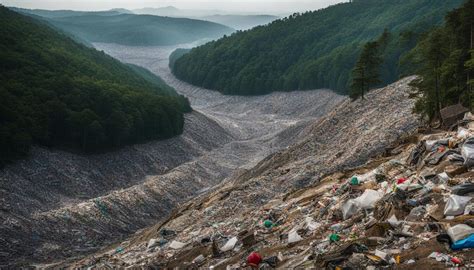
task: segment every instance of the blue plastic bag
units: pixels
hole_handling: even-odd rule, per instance
[[[454,250],[456,250],[468,248],[474,248],[474,234],[471,234],[470,236],[464,239],[458,241],[453,244],[452,244],[451,248]]]

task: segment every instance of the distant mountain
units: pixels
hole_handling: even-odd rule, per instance
[[[413,48],[420,33],[442,23],[447,12],[459,6],[465,0],[358,0],[351,3],[342,3],[320,10],[290,16],[273,22],[266,26],[260,26],[245,32],[240,31],[231,35],[195,48],[178,59],[174,59],[173,72],[178,78],[192,84],[219,91],[226,94],[254,95],[268,93],[274,91],[284,91],[329,88],[347,94],[352,70],[364,43],[380,36],[386,28],[390,33],[387,53],[384,57],[384,67],[381,71],[384,85],[397,80],[404,71],[400,65],[403,54]]]
[[[237,30],[247,30],[252,28],[256,26],[263,25],[267,24],[279,18],[280,17],[269,15],[213,15],[211,16],[200,17],[200,19],[217,23],[225,25],[233,28]]]
[[[160,17],[148,15],[120,14],[116,11],[86,13],[82,13],[74,11],[53,11],[49,12],[43,11],[21,10],[22,13],[45,17],[49,23],[61,30],[70,33],[80,40],[84,40],[88,42],[96,42],[115,43],[124,45],[143,46],[171,45],[184,43],[188,43],[203,39],[214,39],[233,32],[233,29],[223,25],[206,21],[181,18]],[[63,17],[66,14],[73,14],[73,16]]]
[[[153,8],[149,7],[138,9],[133,10],[133,13],[138,14],[143,14],[161,16],[178,17],[182,17],[178,15],[182,12],[177,8],[172,6],[167,6],[169,7]]]
[[[31,9],[27,9],[12,7],[9,8],[12,10],[21,13],[35,15],[48,18],[59,18],[64,17],[81,16],[88,15],[109,16],[118,15],[123,13],[132,13],[129,11],[125,12],[121,9],[116,9],[105,11],[85,11],[63,10],[53,10]]]
[[[266,24],[279,18],[279,17],[271,15],[263,15],[251,13],[240,13],[234,14],[228,11],[216,10],[201,10],[183,9],[179,9],[173,6],[167,6],[169,7],[153,8],[145,8],[133,10],[134,13],[139,14],[146,14],[158,16],[162,16],[180,18],[188,18],[208,21],[218,23],[239,30],[246,30],[257,26]]]
[[[253,12],[235,12],[213,9],[208,10],[206,9],[180,9],[173,6],[168,6],[166,7],[155,8],[149,7],[139,9],[131,10],[136,14],[144,14],[160,16],[176,17],[185,18],[198,18],[216,15],[259,15],[259,13]]]
[[[88,152],[94,152],[123,146],[129,144],[172,137],[182,132],[184,123],[183,113],[191,110],[188,101],[150,72],[140,67],[125,65],[102,52],[86,47],[59,33],[41,21],[19,14],[0,5],[0,115],[0,166],[8,161],[26,156],[32,144],[61,147]]]
[[[109,10],[112,12],[116,12],[122,14],[132,14],[134,13],[130,10],[122,8],[117,8]]]

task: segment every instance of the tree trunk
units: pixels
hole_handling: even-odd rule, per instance
[[[439,117],[440,117],[440,112],[441,108],[440,103],[440,96],[439,92],[440,92],[438,71],[436,69],[435,74],[435,89],[436,107],[436,116]]]

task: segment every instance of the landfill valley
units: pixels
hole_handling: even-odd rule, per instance
[[[236,97],[224,96],[214,91],[194,87],[176,80],[169,71],[168,56],[175,48],[161,47],[141,48],[102,44],[109,53],[127,62],[135,62],[160,75],[181,93],[189,97],[194,111],[185,115],[184,134],[171,139],[130,146],[115,151],[91,155],[82,155],[61,150],[35,147],[28,158],[9,165],[0,171],[0,268],[24,266],[55,262],[87,255],[126,238],[138,231],[153,225],[169,216],[176,207],[215,186],[228,178],[254,166],[268,155],[286,147],[305,137],[311,124],[343,101],[344,97],[327,90],[272,94],[258,97]]]
[[[474,0],[280,0],[224,1],[190,0],[186,5],[179,0],[155,1],[150,5],[134,0],[59,1],[55,0],[0,0],[0,270],[271,270],[275,269],[368,270],[474,270]],[[253,27],[240,27],[249,22]]]
[[[423,127],[412,111],[415,102],[410,97],[412,76],[387,87],[372,91],[365,100],[343,101],[324,117],[312,124],[308,135],[297,143],[265,158],[254,167],[220,184],[212,190],[193,199],[175,210],[167,219],[101,251],[74,262],[69,261],[49,266],[54,267],[66,266],[83,268],[112,269],[118,268],[181,269],[417,269],[443,269],[455,267],[474,268],[474,188],[472,168],[474,164],[474,115],[462,112],[454,116],[459,120],[452,131]]]
[[[109,153],[87,156],[36,147],[29,158],[1,170],[0,268],[36,267],[42,269],[355,269],[443,269],[451,267],[474,267],[474,189],[472,169],[474,165],[474,116],[459,107],[450,111],[452,124],[446,129],[428,129],[413,111],[415,104],[411,83],[417,78],[412,76],[368,93],[365,98],[354,101],[328,90],[300,91],[253,97],[227,96],[179,81],[170,73],[167,58],[176,47],[132,47],[99,43],[95,47],[124,62],[140,65],[161,76],[165,82],[187,97],[195,111],[186,115],[185,133],[173,139],[133,146]]]

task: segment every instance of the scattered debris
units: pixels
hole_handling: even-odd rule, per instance
[[[247,263],[249,266],[257,268],[262,261],[262,258],[260,254],[256,252],[252,252],[247,258]]]
[[[238,240],[237,237],[232,237],[232,238],[228,240],[224,246],[219,249],[223,252],[226,252],[231,250],[234,249],[235,246]]]
[[[184,243],[177,241],[172,241],[170,245],[169,244],[169,248],[174,249],[181,249],[186,246],[186,243]]]
[[[449,106],[444,108],[440,110],[441,119],[444,127],[449,128],[453,125],[457,123],[457,121],[462,120],[466,112],[469,112],[469,109],[466,108],[460,104],[456,104],[456,105]]]
[[[126,248],[128,253],[106,259],[117,265],[135,266],[140,265],[155,265],[163,268],[186,267],[201,253],[205,258],[200,267],[239,269],[249,266],[265,269],[272,267],[306,269],[371,269],[426,266],[433,269],[469,265],[474,257],[474,243],[472,207],[474,167],[465,162],[469,155],[461,154],[467,140],[474,140],[474,120],[459,123],[458,131],[436,131],[409,133],[407,137],[399,137],[397,145],[383,147],[383,155],[373,156],[362,163],[355,162],[348,166],[342,166],[330,171],[324,171],[324,167],[313,165],[319,153],[335,165],[346,153],[338,154],[325,149],[329,154],[325,155],[322,151],[308,153],[311,145],[325,141],[312,139],[282,153],[276,155],[210,193],[183,206],[175,216],[163,225],[176,232],[175,239],[189,244],[181,250],[172,250],[166,245],[152,254],[144,252],[148,239],[156,236],[157,230],[148,230],[150,236]],[[352,149],[348,143],[345,152],[363,152],[364,148]],[[323,127],[329,129],[335,118],[327,118]],[[248,262],[253,253],[259,254],[258,263]],[[92,265],[91,261],[87,259],[77,265]],[[214,252],[214,246],[223,246],[218,252]],[[209,237],[210,241],[202,242],[202,237]],[[397,122],[399,118],[394,118],[389,126]],[[370,140],[363,145],[369,148]],[[385,141],[375,136],[373,140]],[[459,129],[464,130],[460,137]]]

